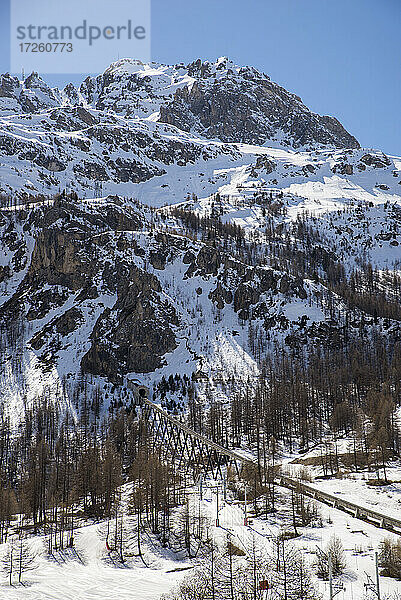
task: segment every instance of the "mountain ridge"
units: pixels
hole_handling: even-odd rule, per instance
[[[82,105],[100,110],[108,110],[126,117],[136,116],[153,118],[176,126],[187,131],[193,130],[210,138],[216,138],[226,142],[263,143],[273,140],[279,130],[282,134],[281,143],[295,147],[317,144],[339,147],[359,147],[357,140],[347,132],[335,117],[320,116],[312,112],[302,103],[301,99],[270,80],[268,76],[252,67],[239,67],[224,56],[212,63],[199,59],[185,66],[181,64],[171,66],[154,63],[145,64],[133,59],[122,59],[112,64],[101,74],[96,77],[87,77],[78,88],[69,83],[63,90],[52,89],[34,72],[23,82],[6,74],[1,76],[0,96],[3,100],[3,111],[19,109],[23,112],[30,112],[59,105],[69,106]],[[228,112],[234,120],[233,127],[230,133],[216,126],[218,121],[225,121]],[[233,101],[224,104],[232,94]],[[212,122],[208,120],[207,115],[212,116]]]

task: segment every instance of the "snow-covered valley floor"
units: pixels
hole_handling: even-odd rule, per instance
[[[156,600],[182,577],[182,572],[174,570],[184,565],[161,555],[154,556],[152,568],[146,568],[141,562],[129,568],[118,568],[107,563],[107,551],[105,545],[105,538],[100,524],[94,524],[80,529],[77,533],[76,549],[78,556],[70,555],[67,550],[63,555],[55,552],[55,559],[48,559],[45,555],[43,537],[31,538],[31,549],[36,556],[37,568],[26,574],[23,585],[9,586],[3,575],[0,587],[0,597],[20,600],[107,600],[126,600],[130,599],[147,600]]]
[[[151,567],[147,569],[137,557],[125,567],[111,564],[105,544],[105,523],[99,523],[83,527],[76,532],[76,552],[55,553],[55,557],[50,559],[46,555],[43,537],[30,538],[31,549],[36,556],[37,568],[26,574],[24,586],[16,584],[10,587],[4,574],[0,586],[0,597],[22,600],[103,600],[107,599],[128,600],[157,600],[172,588],[189,573],[188,569],[197,563],[175,555],[154,542],[144,544],[148,563]],[[285,542],[301,551],[312,571],[313,579],[323,598],[329,598],[328,583],[317,578],[314,572],[314,563],[317,548],[324,549],[333,534],[340,538],[343,545],[346,561],[345,573],[335,580],[335,585],[342,588],[337,597],[341,600],[359,600],[375,596],[365,596],[365,583],[375,580],[375,554],[384,538],[393,537],[388,532],[354,518],[338,510],[316,502],[320,523],[313,527],[298,527],[299,536]],[[202,514],[207,522],[206,528],[218,546],[223,546],[229,537],[235,545],[250,553],[255,542],[268,556],[274,553],[274,540],[280,533],[293,531],[292,523],[291,492],[282,488],[278,488],[277,512],[263,517],[254,518],[252,502],[248,503],[249,526],[244,525],[244,503],[233,500],[224,502],[220,486],[218,505],[219,526],[216,527],[217,504],[216,485],[223,483],[211,481],[203,489],[203,498],[201,502],[197,489],[191,490],[189,505],[192,515]],[[380,577],[381,598],[394,598],[393,594],[400,590],[400,583],[388,577]],[[4,545],[0,549],[0,554],[4,553]],[[385,508],[385,500],[380,508]]]

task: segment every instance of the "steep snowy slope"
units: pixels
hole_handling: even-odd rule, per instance
[[[247,334],[244,326],[251,304],[263,306],[266,292],[273,310],[284,298],[295,301],[308,297],[302,281],[278,271],[249,265],[231,255],[229,250],[217,250],[190,237],[165,232],[157,214],[110,198],[106,201],[80,203],[60,199],[47,205],[39,204],[29,211],[16,209],[4,211],[1,223],[4,243],[1,290],[2,298],[1,314],[3,330],[2,398],[12,412],[19,411],[36,396],[52,386],[54,398],[60,396],[61,381],[67,376],[74,377],[82,370],[120,383],[124,374],[133,372],[148,383],[177,372],[190,376],[198,370],[208,373],[224,371],[228,380],[238,370],[245,377],[258,370],[247,348]]]
[[[165,174],[168,166],[181,167],[197,164],[199,172],[204,163],[224,155],[226,161],[234,160],[240,153],[234,148],[221,143],[212,143],[199,139],[194,139],[171,126],[145,121],[130,121],[111,114],[76,107],[72,108],[58,108],[42,114],[10,116],[2,119],[0,127],[1,161],[1,192],[11,194],[15,189],[30,194],[49,194],[61,189],[73,189],[82,196],[94,196],[100,187],[109,192],[132,195],[132,185]]]
[[[338,345],[343,338],[344,324],[352,321],[355,332],[362,321],[370,333],[381,330],[385,318],[389,337],[398,332],[400,249],[401,160],[360,146],[335,119],[312,114],[300,100],[251,67],[238,67],[227,60],[171,66],[122,59],[95,78],[87,78],[78,89],[70,85],[63,90],[52,90],[34,73],[23,82],[4,74],[0,84],[0,175],[2,240],[0,270],[3,359],[1,385],[3,402],[19,415],[35,396],[50,390],[58,400],[65,380],[84,372],[116,382],[129,373],[151,386],[176,373],[196,378],[202,394],[209,384],[217,396],[226,397],[228,381],[255,375],[268,352],[281,343],[299,351],[309,341],[327,339]],[[351,313],[344,287],[354,271],[366,272],[369,264],[385,307],[379,315],[364,298],[356,297]],[[358,295],[365,292],[363,275],[356,285]],[[344,271],[339,282],[331,274]]]
[[[66,408],[72,401],[64,392],[66,381],[74,381],[81,371],[117,384],[128,374],[151,387],[175,374],[197,379],[201,395],[205,385],[213,387],[216,397],[226,398],[233,381],[245,380],[258,374],[260,361],[282,343],[299,350],[307,343],[330,340],[334,348],[342,343],[345,323],[352,319],[346,336],[357,335],[362,321],[367,332],[381,331],[385,320],[347,308],[346,302],[324,283],[325,271],[340,260],[350,271],[373,253],[375,267],[399,269],[397,249],[400,241],[400,215],[397,207],[377,205],[367,209],[375,214],[370,231],[361,219],[361,205],[348,202],[345,209],[324,214],[319,220],[310,216],[295,220],[287,214],[306,201],[288,195],[266,203],[252,197],[214,197],[156,210],[118,197],[81,201],[70,197],[3,209],[0,225],[2,229],[1,308],[3,359],[1,381],[2,400],[10,412],[20,416],[38,395],[49,394]],[[298,276],[296,268],[277,258],[290,235],[294,237],[298,253],[307,259],[311,251],[309,228],[318,232],[314,240],[322,282],[307,273]],[[185,225],[185,218],[211,220],[211,229],[192,230]],[[397,292],[391,280],[384,277],[379,282],[390,302]],[[399,321],[387,318],[385,330],[390,338],[399,335]],[[347,236],[343,236],[342,222],[349,223]],[[207,238],[216,226],[220,237]],[[216,209],[220,215],[218,220],[209,217]]]

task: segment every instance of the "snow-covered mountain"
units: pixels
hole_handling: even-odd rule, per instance
[[[34,72],[22,82],[6,73],[0,77],[0,122],[1,190],[5,194],[17,189],[28,193],[52,193],[69,185],[85,196],[102,182],[107,191],[132,194],[131,185],[164,174],[167,166],[197,166],[198,175],[203,172],[203,161],[221,157],[233,162],[239,158],[243,163],[247,158],[237,144],[254,144],[302,149],[333,148],[359,148],[358,142],[332,117],[322,117],[310,111],[299,98],[270,81],[269,77],[253,68],[236,66],[227,59],[220,59],[214,63],[197,61],[189,65],[166,66],[154,63],[146,64],[130,59],[124,59],[113,64],[100,76],[85,79],[78,89],[69,83],[63,90],[52,89]]]
[[[399,284],[401,229],[401,160],[372,149],[363,149],[335,118],[315,115],[293,94],[289,93],[254,68],[236,66],[227,59],[168,66],[125,59],[113,64],[99,77],[89,77],[77,88],[52,89],[35,73],[22,82],[5,74],[0,79],[0,189],[2,193],[0,282],[3,356],[1,390],[6,404],[18,414],[39,393],[50,390],[58,400],[67,380],[82,371],[119,383],[127,373],[152,386],[176,373],[197,379],[200,394],[207,384],[224,397],[222,382],[255,376],[267,354],[280,344],[299,350],[312,341],[330,340],[334,347],[363,326],[369,334],[385,331],[390,339],[399,335]],[[373,308],[369,276],[374,278],[383,306]],[[361,273],[356,290],[354,284],[355,272]]]
[[[146,118],[172,124],[183,130],[202,134],[208,138],[217,138],[223,141],[263,144],[267,142],[276,141],[297,147],[320,144],[338,147],[359,147],[357,140],[350,135],[335,118],[313,114],[302,102],[300,98],[271,81],[268,76],[251,67],[239,67],[223,56],[214,63],[196,61],[188,65],[167,66],[155,63],[146,64],[130,59],[124,59],[112,64],[104,73],[96,77],[87,77],[78,89],[69,83],[62,91],[50,89],[37,74],[33,72],[23,83],[7,75],[1,77],[0,92],[3,113],[10,114],[17,112],[32,113],[59,105],[68,106],[82,105],[101,111],[112,112],[127,118]]]

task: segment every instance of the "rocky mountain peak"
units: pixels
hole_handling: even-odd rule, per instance
[[[186,66],[182,63],[171,66],[154,62],[146,63],[130,58],[123,58],[113,63],[101,74],[95,77],[87,77],[78,88],[71,84],[67,85],[61,94],[58,89],[51,89],[37,73],[31,73],[23,83],[7,75],[2,76],[0,87],[0,96],[11,99],[0,103],[0,107],[7,114],[21,112],[30,113],[59,105],[82,105],[129,118],[147,118],[172,125],[183,131],[225,142],[256,144],[278,144],[289,147],[310,149],[318,147],[347,148],[359,148],[359,143],[334,117],[318,115],[309,110],[299,97],[270,80],[269,76],[252,67],[237,65],[227,57],[221,57],[213,62],[198,59]]]
[[[312,112],[303,104],[301,99],[270,80],[268,76],[252,67],[236,65],[225,56],[212,63],[198,59],[187,66],[188,75],[195,80],[186,85],[178,87],[171,102],[160,105],[160,120],[174,125],[186,131],[192,131],[210,138],[217,138],[226,142],[239,142],[255,144],[265,144],[273,141],[293,148],[322,146],[359,148],[359,142],[333,117],[321,116]]]
[[[8,73],[0,75],[0,97],[14,97],[17,91],[20,87],[20,83],[17,77],[13,77]]]
[[[7,98],[7,100],[0,102],[0,115],[10,115],[18,113],[32,113],[54,107],[61,103],[60,91],[56,88],[52,89],[48,85],[39,75],[37,72],[32,72],[26,79],[21,81],[16,77],[12,77],[7,73],[0,76],[0,98]]]
[[[48,93],[52,93],[52,91],[45,81],[41,78],[37,72],[33,72],[25,79],[24,84],[27,89],[39,89]]]

